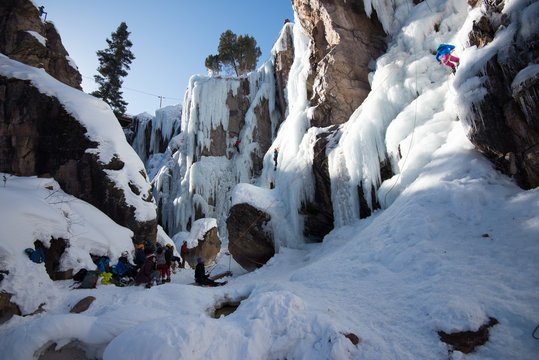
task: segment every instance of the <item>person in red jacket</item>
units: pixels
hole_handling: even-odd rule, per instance
[[[181,268],[185,268],[185,264],[186,258],[189,252],[186,241],[184,241],[181,247],[180,252],[181,257],[182,261],[180,266]]]
[[[146,283],[146,288],[151,288],[153,282],[157,281],[157,279],[160,275],[160,272],[156,270],[156,257],[153,253],[146,255],[146,259],[144,264],[139,271],[135,279],[135,285],[140,285],[138,284]]]
[[[240,145],[241,141],[239,138],[235,143],[234,147],[235,147],[238,153],[240,152],[239,147],[239,143]]]

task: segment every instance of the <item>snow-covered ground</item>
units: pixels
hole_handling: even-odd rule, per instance
[[[429,1],[413,6],[411,1],[398,3],[399,13],[392,22],[377,8],[386,30],[395,32],[387,54],[379,60],[373,77],[373,92],[342,129],[338,145],[329,145],[328,154],[332,179],[357,185],[362,179],[376,183],[378,177],[370,169],[371,158],[353,160],[359,149],[376,155],[380,145],[391,155],[397,175],[381,184],[380,201],[384,207],[365,220],[358,220],[353,208],[337,207],[338,225],[320,244],[302,244],[299,239],[288,239],[266,266],[248,274],[222,252],[212,275],[231,268],[233,275],[225,287],[205,288],[192,286],[194,273],[191,269],[172,274],[172,282],[149,289],[141,287],[116,287],[99,284],[94,290],[71,290],[72,281],[50,281],[42,264],[31,263],[22,251],[37,239],[64,236],[81,242],[79,254],[70,248],[63,262],[78,261],[81,266],[92,266],[86,252],[97,251],[116,259],[124,249],[133,252],[129,231],[108,222],[93,207],[62,193],[54,180],[10,177],[0,189],[0,267],[11,272],[0,284],[21,304],[23,315],[33,312],[43,301],[45,312],[27,317],[15,316],[0,327],[0,354],[7,359],[29,359],[55,341],[60,347],[74,341],[88,356],[109,359],[499,359],[537,359],[539,343],[531,334],[539,322],[539,265],[539,189],[523,191],[511,179],[497,172],[466,138],[464,125],[457,120],[457,93],[452,82],[463,83],[466,71],[454,77],[436,64],[430,51],[441,41],[456,43],[462,57],[462,70],[471,65],[475,49],[464,51],[464,36],[477,12],[469,12],[465,0],[454,0],[446,10],[447,1]],[[292,195],[298,189],[309,193],[309,180],[299,176],[313,155],[307,150],[315,134],[304,131],[308,115],[301,81],[289,83],[288,94],[298,102],[290,104],[290,113],[276,139],[280,146],[279,172],[274,175],[271,151],[266,155],[264,171],[258,186],[240,184],[233,197],[264,207],[278,197],[276,205],[291,212],[275,218],[274,228],[288,229],[301,195]],[[500,322],[490,329],[490,340],[471,354],[448,353],[448,346],[440,341],[437,332],[476,330],[492,316]],[[438,33],[430,33],[404,64],[402,58],[443,11]],[[222,302],[243,300],[235,312],[217,320],[210,315]],[[72,306],[88,295],[97,297],[88,310],[80,314],[68,313]],[[305,76],[303,65],[308,53],[296,53],[295,77]],[[332,200],[341,205],[349,193],[346,186]],[[296,48],[306,49],[305,38],[295,37]],[[267,181],[277,181],[271,193],[264,187]],[[355,346],[346,336],[354,333],[360,340]],[[374,109],[385,109],[376,116],[368,116]],[[161,232],[160,242],[171,241]],[[370,145],[356,145],[370,138]],[[399,144],[403,157],[397,159]]]

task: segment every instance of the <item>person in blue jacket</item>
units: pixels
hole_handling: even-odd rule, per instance
[[[455,46],[446,44],[440,44],[437,49],[436,59],[440,64],[443,64],[451,68],[451,70],[455,75],[456,69],[460,60],[459,58],[451,55],[455,48]]]

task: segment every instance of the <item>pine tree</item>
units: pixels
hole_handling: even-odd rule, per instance
[[[130,65],[135,58],[131,50],[132,43],[128,38],[130,33],[127,29],[126,23],[122,22],[115,32],[111,34],[111,39],[106,39],[109,48],[103,50],[97,51],[97,54],[100,65],[97,70],[100,75],[94,76],[95,80],[99,85],[98,90],[94,91],[92,95],[100,98],[109,104],[117,116],[124,114],[126,110],[127,102],[123,100],[122,96],[121,87],[123,83],[122,77],[127,76]]]
[[[240,35],[239,37],[230,30],[221,33],[218,49],[218,55],[209,55],[205,61],[205,65],[210,71],[218,73],[222,67],[229,70],[233,70],[237,77],[251,71],[255,70],[258,59],[261,55],[261,51],[254,38],[248,35]]]

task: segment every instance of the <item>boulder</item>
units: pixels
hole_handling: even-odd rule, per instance
[[[351,115],[367,96],[370,90],[368,75],[371,70],[368,65],[385,51],[385,33],[374,11],[370,19],[365,13],[363,0],[343,1],[311,0],[292,0],[293,7],[306,31],[311,39],[311,57],[312,77],[308,82],[312,89],[308,89],[311,105],[316,106],[312,121],[313,126],[324,127],[334,124],[341,124],[347,121]]]
[[[87,296],[79,301],[78,303],[73,306],[73,307],[70,311],[70,313],[76,313],[78,314],[83,312],[87,310],[96,298],[92,296]]]
[[[266,231],[268,224],[271,219],[269,215],[261,211],[246,203],[241,203],[233,206],[227,219],[227,227],[229,235],[229,250],[235,261],[245,269],[249,271],[255,270],[263,265],[275,254],[275,250],[272,235]]]
[[[219,238],[218,231],[217,227],[213,227],[207,231],[204,235],[202,240],[198,240],[198,245],[194,248],[189,248],[187,258],[186,256],[186,261],[191,268],[195,268],[197,264],[197,258],[202,257],[207,265],[210,265],[215,262],[217,256],[220,251],[221,247],[221,242]]]
[[[70,86],[81,90],[82,77],[63,45],[59,34],[52,22],[42,22],[37,8],[31,0],[3,0],[0,4],[0,52],[13,59],[31,66],[42,68],[49,74],[58,80]]]

